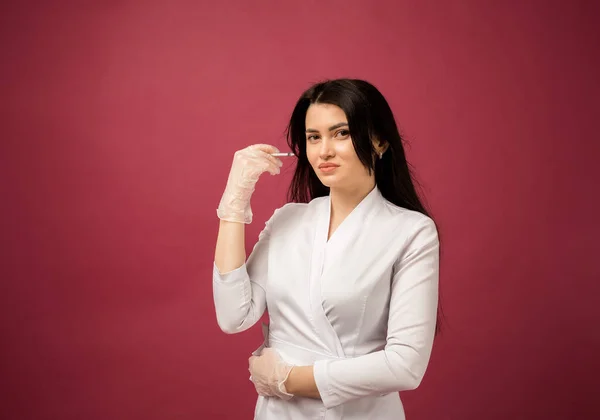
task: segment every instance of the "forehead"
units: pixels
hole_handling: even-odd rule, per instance
[[[330,104],[311,104],[307,110],[305,123],[307,130],[308,128],[319,129],[326,129],[335,124],[343,122],[348,122],[344,111],[338,106]]]

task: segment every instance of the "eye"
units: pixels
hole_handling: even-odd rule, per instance
[[[318,137],[317,135],[309,135],[308,137],[307,135],[307,140],[310,141],[315,141],[319,138]]]
[[[336,137],[341,138],[347,138],[350,134],[349,130],[343,129],[344,130],[340,130],[336,133]]]

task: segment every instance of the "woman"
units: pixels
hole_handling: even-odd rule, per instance
[[[366,81],[343,79],[316,84],[301,96],[294,109],[288,129],[288,143],[298,160],[290,191],[290,203],[276,210],[268,221],[247,261],[244,248],[244,226],[252,221],[250,198],[261,173],[279,174],[282,161],[273,155],[278,149],[269,145],[254,145],[236,152],[225,190],[217,211],[220,222],[214,262],[213,287],[218,324],[226,333],[238,333],[251,327],[261,318],[267,306],[270,320],[264,343],[248,361],[251,378],[259,395],[255,411],[255,419],[404,419],[404,411],[398,392],[416,388],[423,378],[430,356],[437,324],[439,261],[439,244],[436,226],[422,205],[415,190],[393,113],[382,94]]]

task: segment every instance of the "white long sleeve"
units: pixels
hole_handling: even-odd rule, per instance
[[[426,218],[426,223],[418,230],[405,257],[394,266],[388,323],[387,344],[383,350],[354,358],[335,360],[319,360],[314,365],[315,380],[326,408],[331,408],[351,400],[367,396],[413,389],[420,384],[429,361],[435,332],[438,298],[439,262],[439,247],[437,231],[432,221]]]
[[[229,334],[242,332],[253,326],[262,316],[266,308],[266,294],[265,287],[268,271],[268,245],[270,234],[271,218],[259,235],[258,240],[246,262],[235,270],[225,273],[221,273],[213,262],[213,296],[218,326],[225,332]]]

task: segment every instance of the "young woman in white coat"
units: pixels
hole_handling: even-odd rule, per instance
[[[267,222],[247,260],[244,245],[244,226],[252,221],[251,196],[261,173],[279,174],[282,160],[272,155],[280,151],[271,145],[255,144],[236,152],[224,192],[217,211],[220,221],[213,271],[213,290],[218,325],[227,334],[237,333],[253,327],[268,308],[269,324],[264,343],[249,359],[250,376],[258,394],[254,417],[261,420],[340,419],[404,419],[404,409],[398,392],[417,388],[425,374],[438,324],[439,241],[436,226],[418,197],[393,114],[384,96],[369,82],[352,79],[337,79],[316,84],[302,94],[293,111],[287,132],[288,143],[298,161],[289,192],[289,203],[276,210]]]

